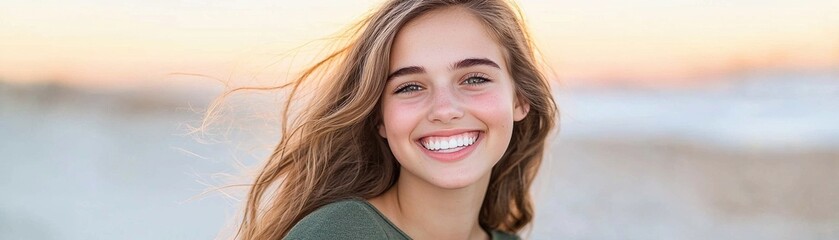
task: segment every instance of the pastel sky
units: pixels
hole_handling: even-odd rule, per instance
[[[24,82],[57,81],[86,86],[129,86],[163,84],[176,72],[198,73],[221,77],[236,74],[270,78],[265,69],[281,68],[271,64],[290,50],[311,41],[331,36],[380,3],[373,0],[347,1],[332,0],[300,1],[134,0],[110,1],[72,0],[47,0],[43,1],[5,0],[0,5],[0,81]],[[772,0],[706,1],[664,0],[629,1],[611,0],[575,1],[531,1],[519,1],[535,37],[548,63],[558,74],[557,78],[570,84],[613,83],[623,81],[647,84],[670,84],[694,77],[755,69],[838,69],[839,62],[839,0],[776,1]],[[298,57],[305,59],[308,53],[302,50]]]

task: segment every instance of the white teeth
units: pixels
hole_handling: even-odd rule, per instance
[[[444,137],[427,137],[420,140],[421,144],[426,148],[433,151],[451,149],[468,146],[474,144],[478,136],[478,132],[468,132],[452,136]]]

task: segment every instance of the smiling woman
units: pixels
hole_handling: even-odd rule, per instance
[[[538,69],[527,32],[512,4],[499,0],[415,0],[411,1],[389,1],[358,25],[357,34],[347,46],[309,69],[295,83],[289,102],[302,82],[315,76],[328,76],[318,88],[319,96],[311,100],[292,126],[282,126],[285,134],[252,186],[238,238],[246,239],[516,239],[518,231],[531,223],[534,212],[528,192],[542,158],[546,138],[556,123],[556,109],[547,81]]]
[[[379,127],[380,136],[386,138],[392,152],[405,171],[401,175],[397,185],[407,182],[431,184],[441,188],[460,188],[473,187],[486,188],[491,169],[501,157],[509,144],[513,122],[523,119],[529,108],[527,103],[517,100],[512,79],[506,67],[501,47],[487,33],[478,18],[472,16],[468,9],[453,7],[428,13],[410,22],[398,32],[391,51],[391,69],[400,69],[391,74],[381,98],[383,122]],[[409,74],[403,74],[405,69],[418,69]],[[477,196],[479,203],[483,196]]]

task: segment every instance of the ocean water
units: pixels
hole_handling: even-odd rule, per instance
[[[121,93],[100,94],[56,87],[22,88],[5,88],[0,93],[0,193],[0,239],[211,239],[221,227],[225,217],[232,212],[227,201],[221,198],[211,198],[188,201],[206,187],[196,181],[206,180],[210,173],[227,171],[231,165],[218,159],[202,159],[180,152],[179,148],[202,150],[208,148],[182,135],[181,124],[193,118],[176,104],[172,105],[160,100],[161,96],[146,94],[128,97]],[[220,156],[229,156],[224,149],[214,149],[212,153]]]
[[[735,239],[748,238],[775,239],[826,238],[839,236],[839,213],[818,215],[817,220],[800,220],[796,214],[784,214],[785,197],[765,214],[738,218],[725,215],[758,203],[738,199],[764,195],[772,198],[789,193],[774,187],[778,182],[765,180],[804,159],[774,160],[777,165],[763,166],[759,157],[745,162],[723,162],[713,155],[689,151],[670,152],[669,143],[698,146],[711,152],[778,154],[794,153],[806,159],[809,152],[829,152],[817,165],[789,170],[803,176],[819,169],[837,170],[839,159],[833,159],[839,147],[839,72],[758,74],[728,79],[726,84],[687,89],[561,89],[556,92],[562,111],[562,130],[552,144],[548,160],[559,163],[540,172],[541,190],[537,196],[538,216],[530,237],[534,239]],[[275,136],[254,136],[249,118],[232,128],[215,131],[229,133],[222,138],[186,136],[186,124],[196,124],[202,115],[189,110],[189,106],[204,107],[210,94],[186,96],[173,91],[97,92],[54,86],[0,86],[0,239],[212,239],[238,214],[239,201],[218,192],[201,195],[207,189],[229,182],[228,174],[240,174],[236,161],[252,166],[265,156]],[[707,179],[727,179],[752,186],[724,192],[716,203],[740,203],[739,208],[714,208],[722,213],[710,213],[700,200],[723,187],[702,185]],[[769,174],[738,181],[738,169],[771,170]],[[789,180],[795,184],[818,184],[823,178],[811,180]],[[605,154],[612,151],[622,151],[620,146],[630,146],[623,156]],[[707,174],[693,170],[694,163],[712,170]],[[624,159],[650,165],[644,168],[635,168]],[[672,177],[676,172],[693,177]],[[834,188],[837,184],[827,183],[822,188]],[[777,230],[764,232],[763,225]],[[568,169],[582,169],[577,174]],[[833,195],[817,195],[830,199]]]
[[[623,138],[676,137],[702,144],[723,148],[744,149],[757,149],[763,151],[774,151],[829,149],[839,147],[839,71],[810,73],[757,73],[725,79],[709,86],[686,89],[602,89],[559,91],[555,93],[563,112],[562,135],[571,138]]]

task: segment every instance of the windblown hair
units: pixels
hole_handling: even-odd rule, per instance
[[[543,157],[546,139],[557,121],[557,107],[551,95],[549,84],[537,65],[534,49],[517,7],[512,3],[501,0],[389,0],[348,31],[353,35],[346,45],[304,71],[288,86],[292,87],[283,116],[281,140],[251,186],[237,238],[244,239],[281,239],[301,219],[321,206],[347,198],[370,198],[380,195],[393,186],[398,178],[400,167],[384,139],[379,136],[377,127],[382,121],[380,100],[389,70],[390,52],[396,34],[406,23],[427,12],[448,7],[463,7],[478,17],[503,49],[519,101],[530,105],[530,110],[524,119],[515,123],[509,147],[501,159],[492,170],[490,183],[480,211],[479,222],[482,228],[516,233],[532,221],[533,209],[529,189]],[[284,119],[289,117],[288,106],[303,82],[312,80],[319,82],[317,93],[290,124]]]

